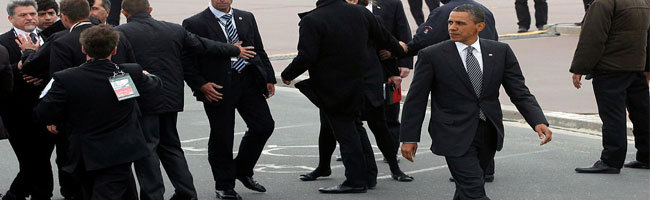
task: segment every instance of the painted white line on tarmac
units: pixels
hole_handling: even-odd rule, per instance
[[[314,125],[316,124],[312,123],[310,124],[306,124],[289,126],[277,127],[274,130],[288,129],[301,127],[305,127]],[[181,143],[188,143],[200,141],[207,140],[210,138],[208,137],[201,137],[203,138],[190,139],[181,141]],[[245,132],[237,132],[233,134],[236,136],[245,134]]]

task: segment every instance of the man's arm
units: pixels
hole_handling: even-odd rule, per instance
[[[317,22],[308,16],[304,17],[300,23],[299,33],[298,50],[298,54],[288,66],[281,74],[282,79],[286,81],[292,81],[307,70],[309,66],[315,65],[316,60],[319,54],[320,42],[321,39],[320,32],[318,29],[319,25],[314,23]]]
[[[58,79],[55,73],[53,76],[51,88],[47,92],[41,101],[34,110],[34,114],[36,119],[46,125],[56,125],[60,120],[63,116],[64,111],[64,107],[66,100],[66,91],[64,87]]]
[[[402,42],[409,43],[412,39],[412,33],[401,1],[394,1],[397,6],[395,16],[395,20],[396,24],[397,34],[396,38]],[[413,57],[404,57],[403,58],[399,58],[398,63],[398,67],[403,68],[413,69]]]
[[[443,11],[439,8],[434,9],[427,19],[417,30],[412,40],[408,44],[408,55],[411,56],[417,55],[420,50],[437,43],[449,39],[447,28],[447,24],[448,16],[442,16]]]
[[[420,136],[422,125],[424,120],[429,99],[428,98],[431,91],[434,77],[433,64],[429,55],[424,55],[420,52],[419,58],[416,64],[413,80],[407,95],[403,108],[400,131],[400,141],[402,142],[415,143],[420,141]]]
[[[196,55],[204,55],[209,54],[210,56],[227,57],[235,57],[239,56],[240,52],[239,48],[233,45],[221,42],[215,41],[205,38],[198,36],[190,32],[183,29],[184,32],[183,49],[192,53]]]
[[[265,51],[262,39],[260,34],[259,29],[254,16],[251,14],[252,21],[254,34],[254,44],[253,44],[255,48],[254,50],[264,66],[264,68],[266,71],[266,75],[267,75],[266,79],[268,83],[276,84],[277,82],[276,78],[275,77],[275,73],[271,63],[267,54]]]
[[[391,52],[393,56],[398,57],[402,57],[406,55],[405,49],[403,49],[398,40],[382,25],[379,22],[375,15],[366,9],[363,10],[364,14],[368,23],[370,39],[374,41],[376,45],[377,43],[383,46],[387,50]]]
[[[10,94],[13,88],[13,73],[10,66],[9,61],[9,57],[7,49],[4,46],[0,45],[0,97],[5,97],[5,96]]]
[[[514,53],[510,47],[506,45],[506,61],[505,63],[502,84],[511,101],[534,130],[536,125],[542,124],[549,125],[548,121],[547,121],[541,108],[535,98],[530,92],[528,88],[525,84],[525,79],[520,68],[518,61]]]
[[[570,70],[572,73],[581,75],[590,74],[600,60],[605,47],[611,25],[611,20],[614,13],[614,6],[612,1],[608,0],[604,0],[600,1],[595,1],[591,4],[589,9],[586,14],[580,35],[578,44],[573,59]]]

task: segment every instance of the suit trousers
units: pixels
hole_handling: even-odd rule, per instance
[[[107,23],[114,26],[118,26],[120,23],[121,8],[122,0],[110,0],[111,2],[111,7],[109,15],[107,19]]]
[[[480,121],[473,141],[469,149],[464,155],[457,157],[445,156],[446,160],[453,178],[455,179],[456,189],[454,197],[454,200],[483,199],[489,199],[486,194],[484,187],[484,174],[483,169],[487,168],[487,167],[492,160],[496,151],[497,139],[496,129],[488,122]]]
[[[37,200],[42,199],[51,199],[53,190],[53,175],[50,161],[51,155],[54,149],[54,136],[48,132],[44,130],[44,126],[32,123],[31,111],[18,114],[7,115],[3,118],[7,129],[10,135],[9,141],[14,152],[18,160],[19,170],[4,198],[7,199],[22,199],[31,195],[31,199]]]
[[[518,20],[518,26],[524,28],[529,29],[531,24],[531,16],[529,10],[528,4],[528,0],[515,0],[515,7]],[[536,28],[547,24],[548,14],[548,5],[546,0],[534,0],[535,6],[535,22]]]
[[[134,162],[134,168],[140,188],[140,200],[153,200],[164,199],[163,195],[165,191],[162,174],[160,167],[160,160],[158,156],[157,151],[160,140],[160,129],[159,116],[156,114],[143,114],[140,120],[141,125],[145,140],[151,154],[148,156]]]
[[[56,135],[56,159],[55,161],[57,165],[58,171],[58,175],[60,190],[61,195],[66,198],[73,197],[76,189],[78,187],[75,183],[74,179],[71,173],[65,172],[63,168],[68,160],[67,152],[69,147],[68,134],[62,133]]]
[[[208,144],[208,158],[212,171],[215,182],[215,189],[220,190],[233,189],[235,186],[235,178],[243,176],[254,176],[253,169],[259,158],[266,142],[273,132],[275,123],[272,117],[268,104],[259,87],[256,86],[256,72],[253,65],[248,65],[241,74],[236,71],[231,71],[231,86],[223,93],[224,97],[219,103],[215,104],[204,102],[205,111],[210,123],[210,136]],[[238,112],[246,124],[248,128],[243,137],[240,144],[237,156],[233,159],[233,148],[235,117],[235,109]]]
[[[177,129],[177,122],[178,112],[171,112],[169,113],[163,113],[159,115],[160,130],[160,140],[156,151],[161,163],[165,170],[170,181],[175,189],[175,195],[184,198],[197,198],[197,193],[193,181],[192,173],[190,173],[186,158],[182,149],[179,136]]]
[[[137,191],[134,178],[131,169],[131,163],[127,163],[99,170],[89,171],[83,171],[85,167],[78,167],[79,171],[75,172],[74,176],[76,180],[81,186],[82,197],[79,199],[90,200],[138,200]]]
[[[408,0],[409,5],[411,13],[413,16],[418,26],[422,24],[426,20],[422,10],[423,6],[422,0]],[[440,6],[440,0],[424,0],[426,3],[429,9],[429,11],[432,11]]]
[[[633,133],[635,137],[635,146],[637,149],[636,159],[641,162],[648,163],[650,156],[650,107],[649,88],[644,75],[642,72],[620,72],[618,73],[603,73],[595,74],[592,82],[598,108],[599,115],[603,123],[602,130],[602,141],[604,149],[601,154],[601,160],[611,167],[620,168],[623,166],[626,156],[627,147],[626,108],[629,113],[629,117],[633,124]]]
[[[385,115],[386,121],[388,128],[393,140],[393,145],[394,147],[396,152],[399,152],[400,142],[399,143],[400,131],[400,123],[399,119],[400,107],[400,103],[394,103],[396,104],[386,105],[385,108]]]
[[[356,187],[371,187],[376,185],[377,170],[371,145],[366,133],[358,131],[359,121],[358,117],[350,116],[342,116],[338,114],[329,113],[326,111],[321,111],[321,120],[326,123],[330,127],[335,139],[340,144],[340,148],[343,164],[345,168],[345,173],[346,179],[342,184],[347,186]],[[321,132],[321,137],[327,135],[322,133]],[[331,152],[328,157],[331,157]]]

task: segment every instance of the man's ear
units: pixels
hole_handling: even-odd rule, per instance
[[[478,33],[479,32],[480,32],[486,27],[486,23],[485,22],[481,22],[477,24]]]
[[[148,11],[150,15],[152,13],[153,9],[152,7],[149,7]]]
[[[82,52],[83,54],[87,54],[84,46],[82,44]]]
[[[112,50],[111,55],[116,55],[117,50],[117,46]]]
[[[122,9],[121,12],[127,19],[131,17],[130,16],[126,11]]]

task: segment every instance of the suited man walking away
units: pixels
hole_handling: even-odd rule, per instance
[[[54,134],[58,134],[58,125],[62,123],[69,123],[64,134],[69,134],[68,138],[70,143],[68,151],[71,156],[63,170],[73,174],[82,188],[82,199],[137,199],[135,184],[131,170],[131,162],[146,156],[150,153],[146,146],[138,118],[140,111],[134,96],[124,97],[117,95],[119,89],[112,86],[122,81],[111,82],[112,78],[128,76],[127,82],[132,90],[137,90],[143,97],[159,91],[162,84],[158,78],[154,76],[144,75],[141,66],[133,64],[119,66],[109,60],[115,55],[120,34],[108,25],[100,25],[85,30],[81,34],[80,38],[83,50],[87,55],[88,62],[76,67],[55,73],[50,83],[51,87],[35,111],[36,116],[46,124],[49,131]]]
[[[650,169],[650,97],[648,84],[650,83],[650,2],[646,0],[630,0],[626,1],[606,0],[596,0],[591,5],[586,15],[576,50],[570,70],[573,74],[573,84],[577,89],[581,89],[581,80],[583,75],[591,75],[593,79],[593,88],[598,108],[599,115],[603,123],[602,128],[602,138],[603,150],[599,160],[593,166],[574,169],[580,173],[598,173],[619,174],[622,167],[645,169]],[[633,124],[633,132],[637,151],[635,160],[624,164],[627,152],[627,125],[626,109]]]
[[[356,122],[364,104],[364,76],[368,73],[364,70],[373,67],[379,67],[376,52],[368,50],[371,43],[385,45],[390,52],[397,56],[403,56],[404,52],[398,41],[382,28],[372,13],[363,7],[349,4],[340,0],[318,0],[316,4],[317,8],[309,12],[300,14],[300,34],[298,46],[298,55],[282,73],[283,83],[288,84],[302,73],[309,71],[315,97],[320,110],[340,145],[345,171],[346,180],[340,185],[318,189],[323,193],[365,193],[369,187],[373,188],[376,183],[373,177],[369,177],[368,172],[372,168],[370,162],[375,162],[369,140],[364,134],[357,132]],[[370,155],[371,160],[365,155]]]
[[[0,104],[4,104],[6,97],[12,92],[13,88],[13,74],[9,64],[9,56],[7,51],[4,46],[0,45]],[[7,139],[8,133],[2,120],[2,116],[0,114],[0,140]],[[0,194],[0,199],[2,198],[2,194]]]
[[[422,9],[423,7],[422,0],[408,0],[408,2],[410,9],[411,13],[415,20],[417,25],[420,26],[425,20],[424,15]],[[428,7],[430,12],[432,12],[432,11],[440,6],[440,1],[442,0],[424,0]]]
[[[218,198],[225,199],[240,198],[234,189],[235,185],[235,179],[240,180],[247,189],[265,193],[266,189],[253,178],[253,169],[259,158],[266,142],[273,132],[275,123],[266,100],[274,95],[276,82],[274,72],[264,47],[255,18],[250,12],[232,8],[232,0],[211,0],[209,7],[203,11],[183,21],[183,26],[190,32],[212,40],[234,44],[241,42],[243,46],[252,46],[257,56],[250,59],[207,56],[192,56],[186,64],[190,65],[198,76],[186,77],[186,81],[193,90],[198,100],[203,102],[205,111],[210,123],[210,137],[208,145],[208,158],[215,181],[216,194]],[[237,157],[233,159],[233,149],[235,109],[246,122],[248,128],[240,144]]]
[[[515,0],[515,8],[517,16],[519,28],[517,32],[520,33],[526,32],[529,30],[531,23],[531,17],[528,5],[528,0]],[[535,16],[535,25],[538,30],[543,30],[543,26],[547,24],[548,16],[548,7],[547,0],[534,0]]]
[[[118,26],[116,29],[125,35],[132,47],[138,62],[147,71],[161,78],[163,82],[163,93],[159,97],[163,102],[163,106],[157,108],[150,113],[143,115],[141,120],[146,139],[149,147],[153,152],[149,157],[135,162],[134,166],[141,190],[140,197],[144,200],[150,200],[163,199],[164,188],[160,164],[162,164],[175,190],[171,200],[198,199],[197,194],[189,168],[181,146],[177,125],[178,112],[183,111],[184,99],[184,72],[191,71],[183,68],[182,61],[182,52],[188,52],[198,56],[210,56],[228,58],[255,53],[239,46],[208,40],[197,36],[187,31],[180,25],[154,19],[150,14],[153,10],[148,0],[124,0],[122,8],[128,23]]]
[[[425,116],[429,94],[431,94],[431,120],[429,124],[429,133],[433,141],[431,149],[434,154],[445,156],[450,172],[455,180],[456,188],[454,199],[489,199],[485,193],[483,170],[497,150],[502,150],[504,133],[500,103],[498,99],[500,86],[503,86],[513,103],[542,140],[541,145],[545,144],[551,140],[552,134],[542,111],[535,98],[526,87],[522,73],[514,54],[508,45],[491,40],[479,39],[478,33],[485,28],[485,14],[480,7],[473,5],[461,5],[453,10],[449,17],[449,32],[451,40],[442,42],[420,51],[413,82],[404,105],[401,130],[402,152],[403,156],[412,162],[420,139],[422,123]]]

